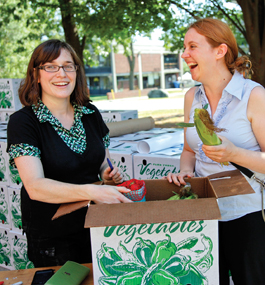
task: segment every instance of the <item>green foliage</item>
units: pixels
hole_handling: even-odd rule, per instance
[[[201,1],[187,0],[183,1],[171,0],[171,12],[168,18],[166,18],[162,26],[165,33],[162,38],[165,42],[165,47],[173,51],[178,50],[182,50],[183,46],[184,37],[187,30],[190,24],[200,18],[204,18],[208,17],[215,18],[225,21],[230,27],[234,33],[236,37],[238,44],[242,48],[241,52],[244,53],[248,52],[247,48],[246,33],[244,25],[243,15],[239,5],[233,5],[233,7],[227,8],[227,3],[232,1],[210,0]]]
[[[25,75],[27,63],[33,49],[44,40],[51,38],[60,38],[64,39],[72,45],[83,60],[84,64],[92,66],[98,63],[91,55],[91,50],[96,55],[101,55],[105,56],[110,52],[113,41],[115,38],[115,43],[124,45],[127,54],[130,53],[129,45],[132,37],[138,33],[148,33],[161,24],[163,17],[168,11],[169,1],[164,1],[160,0],[154,1],[144,0],[140,1],[134,0],[101,0],[97,1],[91,0],[30,0],[4,0],[4,3],[0,3],[1,14],[0,19],[0,41],[1,45],[0,58],[0,69],[2,77],[20,78]]]
[[[39,44],[40,44],[43,37],[58,37],[58,32],[57,34],[53,20],[47,20],[54,18],[54,12],[48,10],[46,14],[38,12],[34,13],[34,10],[29,5],[27,1],[9,0],[4,3],[0,3],[0,9],[5,13],[1,13],[0,22],[0,47],[1,45],[0,54],[0,72],[2,78],[22,78],[25,76],[26,70],[30,56],[34,48]]]
[[[264,27],[264,17],[260,16],[264,7],[263,0],[253,2],[249,0],[237,0],[238,6],[235,1],[227,0],[151,0],[47,0],[1,0],[0,5],[1,14],[0,19],[0,67],[1,77],[10,78],[19,78],[24,77],[28,61],[33,49],[41,42],[50,38],[57,38],[64,39],[74,47],[84,64],[92,66],[97,64],[97,59],[90,54],[106,56],[115,45],[122,44],[126,55],[133,62],[131,44],[137,34],[149,35],[155,28],[162,27],[164,34],[165,48],[172,51],[182,50],[184,37],[189,24],[199,17],[212,17],[221,19],[228,23],[236,36],[241,54],[249,53],[248,46],[250,46],[251,54],[259,65],[259,78],[258,82],[262,82],[264,76],[260,72],[264,59],[262,55],[264,48],[260,43],[264,43],[263,35]],[[260,25],[255,25],[255,18]],[[233,6],[226,6],[232,2]]]

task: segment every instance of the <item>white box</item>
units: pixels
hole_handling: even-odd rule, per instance
[[[9,232],[10,236],[11,250],[12,263],[15,270],[34,268],[34,266],[32,262],[28,259],[27,252],[27,241],[26,236],[12,231]]]
[[[132,119],[137,119],[138,117],[138,110],[100,110],[100,112],[105,123],[107,123],[121,121]]]
[[[7,144],[6,141],[0,141],[0,185],[9,185],[9,172],[8,170],[9,166],[8,157],[6,151]]]
[[[6,141],[7,139],[7,127],[10,116],[10,115],[14,113],[14,111],[0,110],[0,140],[2,141]]]
[[[21,206],[20,189],[9,187],[7,187],[8,194],[9,198],[9,206],[11,225],[12,231],[17,233],[22,234],[22,229],[21,210]]]
[[[11,247],[11,243],[10,239],[9,230],[4,228],[0,227],[0,266],[6,268],[10,270],[12,270],[14,269],[12,264]]]
[[[0,185],[0,221],[1,227],[8,229],[11,229],[12,227],[10,211],[10,203],[9,199],[8,190],[6,185]]]
[[[9,120],[10,116],[10,115],[14,113],[14,111],[1,110],[0,108],[0,122],[4,124],[7,124]]]
[[[22,181],[19,175],[17,168],[12,167],[14,166],[9,165],[8,168],[9,185],[10,186],[14,188],[20,189],[22,186]],[[9,156],[7,153],[7,157],[9,158]]]
[[[6,142],[7,140],[7,123],[0,122],[0,141],[2,141]]]
[[[128,284],[132,285],[141,284],[200,284],[215,285],[219,284],[218,255],[218,220],[222,217],[216,200],[220,197],[255,193],[240,171],[236,170],[225,174],[230,176],[231,183],[225,185],[225,194],[224,190],[224,183],[222,179],[209,180],[213,178],[222,178],[224,174],[219,173],[206,177],[200,177],[186,178],[194,192],[198,195],[198,199],[168,200],[174,192],[179,193],[182,188],[164,179],[145,180],[146,190],[146,202],[137,203],[99,204],[91,204],[87,209],[85,228],[91,228],[91,235],[94,284]],[[87,205],[86,201],[68,205],[62,205],[53,218],[57,218]]]
[[[134,155],[134,178],[137,179],[143,180],[144,179],[160,179],[167,175],[170,172],[174,173],[178,173],[180,168],[180,154],[173,156],[161,155],[153,153],[147,154],[142,154],[138,153]]]
[[[6,160],[7,176],[8,181],[7,184],[8,186],[19,189],[22,187],[22,181],[19,175],[17,168],[15,168],[9,164],[9,160],[10,158],[9,154],[5,151]],[[4,142],[0,142],[0,145],[3,145],[3,149],[6,150],[6,145],[8,145]]]
[[[122,172],[124,180],[129,180],[133,178],[134,178],[133,167],[133,155],[131,151],[129,151],[123,150],[125,151],[120,150],[110,149],[109,151],[112,163],[116,166],[119,167]]]
[[[126,284],[136,285],[137,284],[202,284],[215,285],[219,284],[218,279],[219,274],[218,265],[218,220],[201,220],[199,221],[190,221],[166,223],[146,224],[140,224],[100,227],[95,227],[91,228],[93,270],[93,276],[95,284],[125,284],[121,280],[126,277],[130,280],[130,274],[139,276],[132,278],[129,284],[128,279]],[[163,242],[165,244],[164,255],[166,261],[170,264],[170,248],[178,249],[175,255],[171,253],[171,258],[175,260],[175,272],[173,275],[161,256],[163,251],[158,249]],[[103,256],[108,251],[113,260],[107,263]],[[116,267],[122,270],[110,270],[116,257],[117,262]],[[149,245],[152,249],[149,256],[147,246]],[[159,253],[157,259],[155,257],[155,251]],[[141,259],[140,251],[145,254]],[[114,274],[108,277],[109,271]],[[151,282],[156,279],[157,283]],[[176,269],[179,265],[179,271]],[[139,256],[138,260],[135,256]]]
[[[20,102],[18,95],[18,90],[20,85],[21,79],[0,79],[0,110],[16,111],[22,108],[22,104]]]

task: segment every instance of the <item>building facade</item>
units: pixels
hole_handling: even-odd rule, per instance
[[[134,44],[133,48],[135,57],[134,76],[134,89],[138,89],[142,90],[146,88],[150,88],[155,87],[163,89],[178,87],[177,79],[183,75],[180,54],[178,53],[172,53],[165,50],[161,42],[155,45],[150,42],[150,44],[145,43],[141,44]],[[119,91],[129,89],[129,82],[130,68],[128,60],[124,53],[123,47],[119,47],[116,53],[112,51],[108,57],[99,61],[99,67],[85,68],[87,78],[90,88],[90,94],[105,94],[112,89],[116,92]]]

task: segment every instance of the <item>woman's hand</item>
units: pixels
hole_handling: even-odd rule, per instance
[[[175,174],[171,173],[170,173],[165,177],[168,181],[168,182],[172,183],[172,182],[177,185],[180,186],[181,184],[186,185],[186,183],[184,179],[186,177],[190,178],[195,176],[193,172],[186,171],[182,171],[180,172]]]
[[[127,193],[131,190],[124,187],[116,186],[99,185],[95,185],[90,191],[91,200],[98,204],[107,203],[105,204],[124,203],[133,203],[133,201],[124,196],[122,193]]]
[[[202,148],[202,149],[207,157],[208,157],[214,161],[221,163],[222,162],[226,162],[233,161],[233,156],[236,155],[237,149],[237,147],[230,141],[225,137],[221,136],[217,136],[222,140],[222,144],[214,146],[203,145]]]
[[[111,169],[112,168],[108,167],[106,168],[103,173],[102,178],[104,182],[108,182],[112,181],[116,184],[119,184],[123,182],[123,176],[119,168],[115,166],[114,165],[112,172]]]

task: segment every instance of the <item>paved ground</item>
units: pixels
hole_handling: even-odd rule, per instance
[[[183,95],[185,94],[185,89],[183,92],[175,93],[165,98],[154,98],[150,99],[146,96],[127,98],[122,99],[104,100],[92,102],[96,107],[101,110],[134,110],[143,111],[156,110],[179,109],[183,109],[184,99]]]

